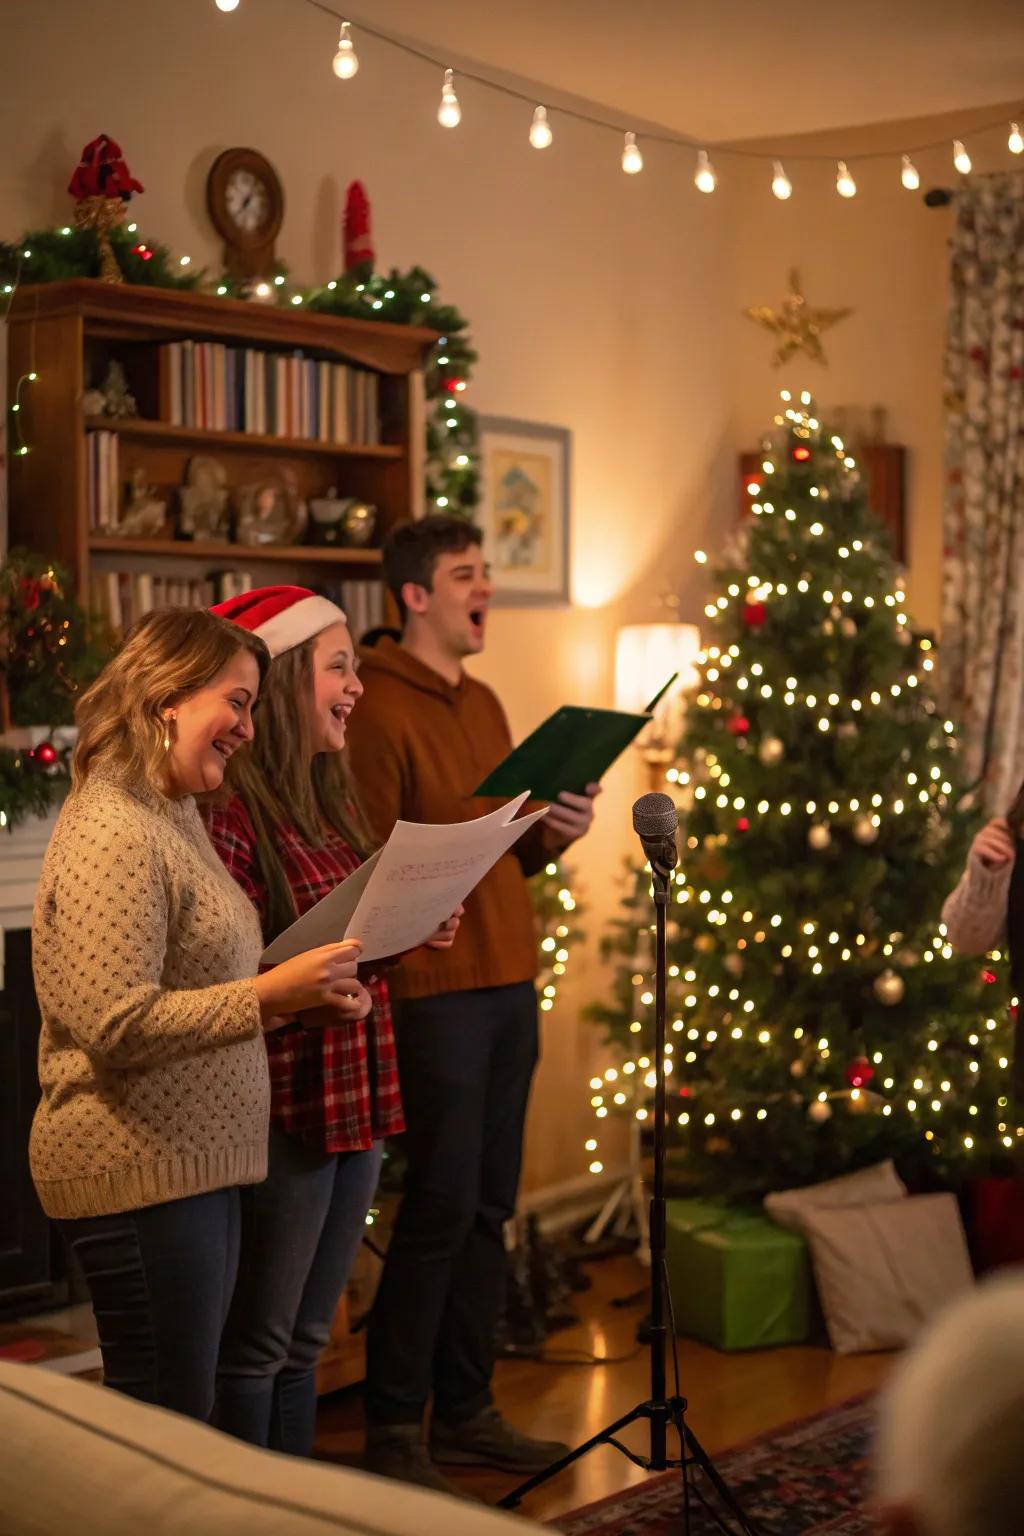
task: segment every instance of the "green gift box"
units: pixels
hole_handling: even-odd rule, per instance
[[[666,1201],[666,1253],[669,1282],[676,1331],[729,1351],[803,1342],[810,1332],[811,1290],[809,1258],[804,1237],[772,1222],[759,1208],[744,1207],[717,1200],[673,1199]]]

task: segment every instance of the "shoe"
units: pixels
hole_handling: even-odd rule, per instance
[[[366,1470],[376,1475],[455,1496],[462,1497],[461,1491],[445,1478],[434,1464],[423,1438],[420,1425],[373,1425],[367,1429],[364,1465]]]
[[[435,1416],[431,1428],[430,1453],[434,1460],[443,1464],[467,1466],[480,1465],[516,1472],[540,1471],[569,1453],[570,1447],[562,1442],[541,1440],[528,1436],[503,1419],[496,1407],[490,1406],[468,1420],[455,1424],[448,1423]]]

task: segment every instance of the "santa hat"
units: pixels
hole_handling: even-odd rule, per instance
[[[345,613],[330,600],[300,586],[279,585],[250,590],[211,607],[210,612],[240,626],[257,635],[264,641],[273,657],[300,645],[334,624],[347,621]]]

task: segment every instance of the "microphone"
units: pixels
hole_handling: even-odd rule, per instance
[[[666,878],[678,861],[676,834],[678,827],[678,812],[671,798],[665,793],[653,792],[641,796],[634,804],[632,810],[633,827],[640,839],[644,852],[654,872]]]

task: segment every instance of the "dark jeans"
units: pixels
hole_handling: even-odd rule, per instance
[[[271,1127],[268,1180],[243,1190],[241,1254],[238,1283],[223,1339],[217,1381],[217,1426],[250,1443],[301,1456],[312,1456],[316,1413],[316,1365],[329,1337],[333,1316],[365,1231],[365,1219],[378,1182],[382,1150],[379,1142],[369,1151],[335,1155],[311,1152],[297,1139]]]
[[[206,1422],[213,1409],[218,1349],[236,1278],[239,1244],[239,1190],[230,1188],[114,1215],[62,1222],[60,1226],[81,1266],[90,1291],[100,1339],[106,1385],[128,1395]]]
[[[495,1329],[505,1270],[503,1226],[515,1209],[527,1098],[538,1051],[537,1003],[532,982],[402,1002],[396,1011],[396,1037],[406,1123],[407,1181],[369,1326],[367,1352],[367,1413],[376,1424],[417,1423],[433,1390],[436,1413],[452,1423],[468,1419],[490,1403]]]

